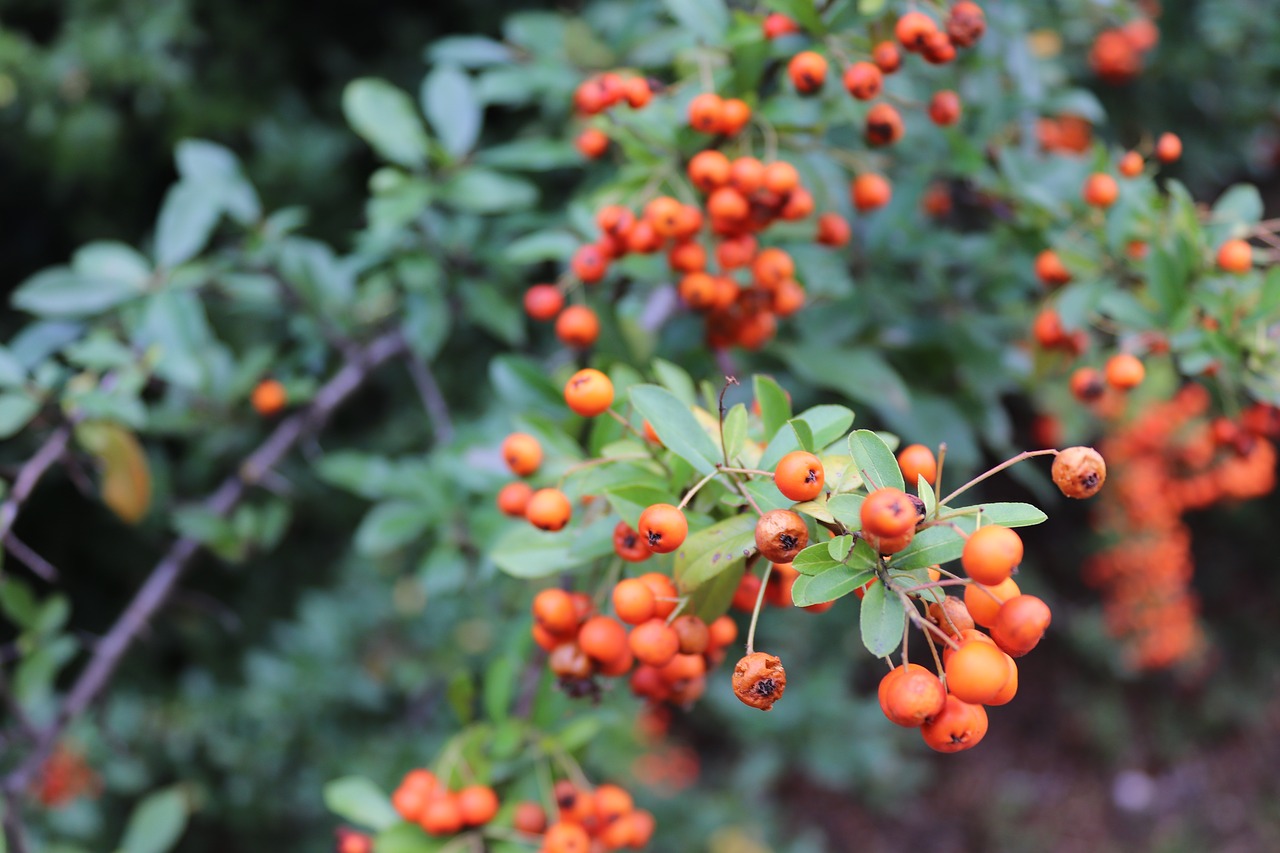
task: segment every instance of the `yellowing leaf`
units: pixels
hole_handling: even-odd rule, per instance
[[[144,450],[133,433],[116,424],[103,422],[81,424],[76,431],[76,437],[81,446],[96,457],[101,473],[100,492],[103,502],[126,523],[137,524],[146,514],[151,504],[152,488],[150,471]]]

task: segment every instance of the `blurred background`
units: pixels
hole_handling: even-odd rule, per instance
[[[1205,649],[1193,658],[1159,671],[1136,669],[1107,634],[1099,591],[1083,583],[1081,567],[1096,547],[1088,506],[1049,504],[1050,523],[1027,531],[1026,585],[1054,605],[1054,626],[981,748],[956,756],[928,755],[917,735],[886,723],[873,697],[879,670],[858,646],[851,601],[823,614],[772,612],[761,633],[795,667],[786,698],[770,715],[745,715],[727,691],[713,689],[691,713],[676,714],[660,743],[633,724],[639,704],[620,694],[585,712],[602,726],[585,763],[634,784],[638,800],[659,816],[657,850],[814,853],[845,850],[1280,851],[1280,646],[1276,640],[1280,577],[1274,534],[1280,499],[1275,496],[1188,515]],[[330,849],[336,823],[319,795],[326,780],[357,771],[390,788],[409,765],[430,758],[457,723],[447,693],[457,673],[477,668],[527,635],[528,586],[501,576],[480,555],[500,523],[489,504],[499,465],[474,448],[497,445],[519,402],[476,387],[496,354],[550,350],[549,335],[456,334],[435,366],[466,449],[429,458],[451,527],[407,548],[352,539],[369,503],[295,469],[296,501],[278,544],[227,567],[207,558],[126,664],[102,708],[72,733],[61,759],[74,792],[44,791],[36,822],[50,850],[107,850],[142,792],[181,782],[194,806],[178,851]],[[175,172],[171,151],[182,138],[208,138],[238,153],[266,208],[305,206],[308,235],[345,247],[362,224],[374,154],[345,124],[342,89],[355,76],[382,76],[413,93],[428,66],[428,45],[450,34],[508,37],[516,13],[547,12],[604,20],[610,3],[471,1],[276,4],[234,0],[4,0],[0,13],[0,285],[7,291],[90,240],[144,241]],[[1056,114],[1085,114],[1097,138],[1131,146],[1150,130],[1178,132],[1187,152],[1172,172],[1204,200],[1242,179],[1260,184],[1269,217],[1280,215],[1280,4],[1271,0],[1166,3],[1141,76],[1116,86],[1091,71],[1087,53],[1099,31],[1136,13],[1132,4],[992,2],[1021,46],[1036,55],[1046,91],[1072,93]],[[77,635],[89,641],[109,624],[164,547],[164,524],[133,532],[65,477],[41,487],[17,526],[22,538],[60,568]],[[416,459],[430,441],[407,380],[392,378],[363,392],[326,435],[324,445]],[[534,125],[550,137],[570,138],[568,104],[532,101],[489,111],[484,135],[494,141]],[[196,494],[212,475],[199,460],[158,464],[172,493]],[[577,175],[552,169],[539,176],[543,210],[555,210],[578,187]],[[985,490],[984,499],[1028,500],[1029,486],[1009,480]],[[1029,407],[1013,393],[1004,399],[1019,437],[1029,429]],[[784,381],[803,406],[832,399],[830,392]],[[6,340],[26,321],[8,311],[0,326]],[[1000,63],[1012,40],[991,44],[987,62]],[[246,447],[257,426],[226,440]],[[4,464],[22,459],[11,445]]]

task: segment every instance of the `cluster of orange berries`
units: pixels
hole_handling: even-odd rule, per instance
[[[1089,63],[1094,72],[1105,82],[1116,85],[1127,83],[1141,73],[1143,65],[1143,56],[1155,47],[1159,40],[1159,29],[1149,17],[1137,17],[1122,26],[1105,30],[1098,34],[1089,54]]]
[[[346,827],[338,827],[335,831],[336,840],[335,849],[336,853],[373,853],[374,849],[373,838],[368,834]]]
[[[553,588],[539,591],[532,603],[534,640],[548,652],[548,664],[570,695],[597,695],[597,676],[618,677],[629,675],[633,694],[652,701],[689,706],[705,692],[707,671],[723,661],[725,648],[736,639],[738,628],[729,616],[720,616],[709,625],[694,614],[676,614],[679,601],[674,583],[666,574],[654,572],[620,580],[610,592],[614,615],[596,614],[589,595]],[[627,536],[628,529],[623,521],[619,526],[619,536]],[[619,549],[624,559],[633,559],[631,554]]]
[[[1190,587],[1194,566],[1191,554],[1191,534],[1183,519],[1184,514],[1226,500],[1242,500],[1271,493],[1275,485],[1276,452],[1269,438],[1280,437],[1280,413],[1273,407],[1256,404],[1237,423],[1224,418],[1208,419],[1209,395],[1201,385],[1189,384],[1168,401],[1151,406],[1132,423],[1116,428],[1102,444],[1114,467],[1113,486],[1095,518],[1096,529],[1114,543],[1085,563],[1085,581],[1103,591],[1108,629],[1124,644],[1129,662],[1137,668],[1158,670],[1192,658],[1203,646],[1195,599]]]
[[[946,64],[955,59],[958,47],[972,47],[986,30],[985,14],[977,4],[965,0],[952,6],[944,26],[922,11],[910,11],[898,18],[894,31],[897,43],[883,40],[873,48],[869,61],[863,60],[850,64],[843,72],[842,81],[847,91],[858,100],[871,101],[883,92],[884,75],[896,72],[903,64],[902,50],[918,54],[929,64]],[[822,54],[810,49],[793,55],[788,64],[788,75],[796,92],[803,96],[814,95],[824,88],[830,64]],[[872,105],[865,116],[864,138],[872,147],[896,143],[904,133],[903,120],[897,108],[885,101]],[[963,107],[958,94],[951,90],[940,90],[932,96],[928,108],[929,117],[939,126],[949,126],[959,121]],[[801,30],[795,22],[777,12],[766,17],[763,23],[764,34],[770,39]]]
[[[33,785],[33,793],[42,805],[48,808],[59,808],[82,796],[96,797],[101,792],[101,780],[88,764],[80,752],[65,745],[59,745],[45,762]]]
[[[420,768],[408,772],[392,795],[393,807],[405,821],[418,824],[426,833],[435,836],[453,835],[465,829],[481,827],[494,819],[499,809],[499,799],[491,787],[483,785],[471,785],[454,792],[432,771]]]
[[[592,76],[580,84],[574,94],[574,108],[582,116],[594,116],[624,102],[637,111],[649,104],[655,92],[656,82],[640,76],[628,76],[612,71]],[[610,140],[608,134],[597,128],[588,128],[581,132],[575,141],[575,146],[582,155],[590,159],[600,158],[607,151]]]

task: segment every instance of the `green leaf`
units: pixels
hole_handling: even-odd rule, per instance
[[[886,443],[874,432],[864,429],[853,432],[849,439],[850,451],[858,470],[867,484],[869,490],[890,487],[901,490],[905,489],[905,484],[901,471],[893,454]]]
[[[37,273],[26,280],[12,293],[11,302],[17,308],[42,317],[81,317],[95,315],[135,298],[143,292],[141,288],[120,279],[81,275],[66,267],[55,267]]]
[[[188,798],[181,786],[172,786],[151,794],[139,803],[130,816],[120,847],[120,853],[163,853],[172,849],[181,838],[187,826],[189,811]]]
[[[346,776],[329,782],[323,787],[323,798],[326,806],[329,810],[343,819],[360,826],[377,831],[385,829],[399,822],[399,816],[387,795],[375,784],[367,778],[359,776]]]
[[[766,440],[770,440],[791,417],[791,404],[784,389],[774,380],[768,376],[757,374],[753,379],[755,399],[759,407]]]
[[[1226,189],[1213,205],[1211,221],[1215,225],[1227,225],[1234,229],[1238,229],[1256,224],[1263,216],[1264,206],[1258,189],[1254,184],[1240,183]]]
[[[668,361],[661,359],[654,359],[653,364],[654,373],[659,383],[670,391],[682,402],[688,406],[694,406],[697,400],[695,387],[692,379],[684,369]]]
[[[0,608],[13,623],[24,630],[33,626],[39,614],[39,609],[34,595],[30,587],[24,582],[10,575],[0,577]]]
[[[345,88],[342,101],[343,111],[351,127],[383,157],[406,168],[419,168],[425,164],[428,144],[427,136],[409,95],[386,81],[375,78],[360,78],[350,82]]]
[[[87,244],[76,251],[71,264],[73,271],[87,278],[102,280],[111,280],[127,286],[139,293],[143,290],[151,273],[151,268],[145,256],[126,244],[110,241],[100,241]]]
[[[486,714],[494,722],[500,722],[507,719],[516,688],[518,669],[509,657],[499,657],[490,664],[485,672],[482,687],[482,699]]]
[[[162,267],[172,268],[192,259],[202,251],[209,242],[221,213],[221,205],[218,198],[203,185],[187,181],[179,181],[170,188],[165,197],[156,226],[155,239],[156,262]]]
[[[904,620],[906,616],[901,600],[897,594],[888,593],[883,583],[871,585],[866,591],[862,603],[860,614],[860,626],[862,639],[865,647],[876,657],[885,657],[893,652],[902,640]]]
[[[197,185],[217,201],[218,206],[241,224],[250,225],[261,218],[261,203],[254,188],[243,175],[239,162],[234,153],[222,145],[199,139],[184,139],[178,143],[175,154],[177,169],[183,182]]]
[[[842,564],[838,564],[831,569],[816,575],[802,575],[796,579],[792,588],[793,605],[800,607],[823,603],[844,597],[876,576],[873,571],[859,569]]]
[[[483,108],[477,96],[471,77],[454,64],[441,64],[424,78],[420,96],[423,112],[445,151],[455,158],[460,158],[472,149],[479,137],[483,121]]]
[[[815,0],[766,0],[765,5],[769,8],[782,13],[796,21],[808,33],[814,35],[821,35],[825,32],[825,28],[816,6]]]
[[[806,422],[798,418],[792,418],[787,422],[795,436],[799,449],[812,453],[815,449],[815,443],[812,430]]]
[[[748,419],[745,405],[740,403],[733,406],[726,415],[723,429],[725,449],[725,454],[731,461],[742,452],[747,435]]]
[[[532,233],[511,242],[502,250],[506,259],[514,264],[531,264],[549,261],[567,262],[581,244],[581,240],[570,232],[563,230],[547,230]]]
[[[827,508],[834,518],[850,530],[858,530],[862,526],[860,516],[861,505],[865,499],[865,495],[850,493],[841,493],[830,498],[827,503]]]
[[[474,167],[460,171],[442,188],[441,199],[460,211],[483,214],[503,213],[526,209],[535,205],[538,199],[537,187],[526,180],[489,169]]]
[[[405,546],[419,538],[425,531],[432,520],[433,513],[424,504],[408,501],[387,501],[376,505],[365,515],[356,531],[354,542],[357,552],[367,556],[383,556]]]
[[[0,346],[0,387],[17,387],[23,385],[27,379],[27,373],[22,364],[7,348]]]
[[[573,145],[565,141],[541,138],[527,138],[487,147],[474,155],[475,162],[495,168],[514,171],[540,172],[580,166],[583,157]]]
[[[425,58],[431,63],[452,63],[469,68],[477,68],[492,65],[509,63],[515,58],[511,49],[502,43],[483,36],[453,36],[441,39],[428,47],[425,52]]]
[[[841,562],[847,559],[855,544],[855,540],[853,536],[849,535],[843,535],[831,539],[828,543],[828,548],[831,558]]]
[[[664,0],[664,4],[674,18],[680,25],[694,33],[705,42],[714,44],[722,40],[729,26],[729,14],[723,0]]]
[[[843,559],[835,557],[830,550],[827,543],[819,543],[808,546],[799,552],[793,560],[792,565],[797,571],[804,575],[816,575],[830,570],[841,563]]]
[[[910,408],[910,394],[905,382],[877,351],[871,348],[834,349],[823,344],[813,343],[800,346],[781,346],[779,351],[787,364],[800,378],[817,386],[840,392],[852,400],[863,402],[882,410],[906,413]]]
[[[918,474],[917,479],[917,494],[925,504],[925,517],[927,518],[933,514],[936,507],[937,498],[932,487],[924,477]]]
[[[715,443],[703,429],[686,404],[669,391],[658,386],[645,384],[632,387],[629,392],[632,403],[641,416],[648,420],[664,446],[669,450],[686,461],[698,472],[705,475],[713,472],[721,458]]]
[[[854,418],[853,412],[846,407],[835,405],[819,405],[806,410],[791,421],[800,420],[808,427],[812,434],[811,443],[815,453],[845,434],[853,422]],[[760,460],[760,468],[772,468],[785,453],[802,448],[799,438],[795,430],[780,430],[770,442]]]
[[[527,578],[542,577],[581,566],[612,552],[612,519],[604,518],[587,528],[578,530],[568,529],[557,532],[542,531],[526,523],[515,523],[500,536],[490,552],[490,557],[501,570],[514,577]]]
[[[426,834],[416,823],[401,822],[378,833],[374,840],[373,853],[439,853],[447,843],[452,843],[452,838],[434,838]]]
[[[0,393],[0,439],[6,439],[14,435],[24,428],[37,413],[40,407],[38,401],[25,393],[17,392]]]
[[[757,518],[753,513],[745,513],[731,517],[690,535],[676,552],[673,573],[678,588],[684,593],[691,593],[741,562],[756,549],[754,535]]]

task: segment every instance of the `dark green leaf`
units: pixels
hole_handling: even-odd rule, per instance
[[[187,826],[189,810],[188,797],[180,786],[173,786],[148,795],[131,813],[118,853],[165,853],[173,848],[181,838]]]
[[[397,823],[400,819],[388,796],[371,780],[360,776],[346,776],[329,782],[324,786],[323,797],[326,807],[337,816],[356,825],[377,831],[385,829]]]
[[[6,392],[0,394],[0,439],[6,439],[18,433],[38,412],[40,407],[38,401],[27,394],[20,392]]]
[[[788,421],[788,423],[792,430],[797,442],[799,449],[812,453],[815,449],[814,437],[812,430],[806,422],[798,418],[794,418]]]
[[[874,432],[863,429],[851,433],[849,441],[851,454],[859,471],[870,490],[889,487],[904,490],[905,484],[901,471],[892,452],[884,441]]]
[[[723,0],[664,0],[664,4],[678,23],[698,35],[701,39],[710,44],[716,43],[723,39],[729,23],[729,14]]]
[[[483,108],[478,98],[470,76],[453,64],[440,64],[424,79],[420,96],[423,112],[445,151],[455,158],[460,158],[472,149],[479,137],[483,121]]]
[[[862,639],[865,647],[876,657],[885,657],[895,651],[902,639],[906,615],[901,601],[898,595],[887,591],[883,583],[872,584],[866,591],[862,603],[860,614],[860,626]]]
[[[673,574],[681,593],[689,593],[710,582],[732,567],[741,563],[755,548],[754,533],[757,519],[753,513],[744,513],[724,520],[689,536],[676,553]]]
[[[192,259],[204,249],[212,235],[221,213],[222,206],[216,194],[203,185],[181,180],[169,189],[162,206],[157,223],[155,237],[155,254],[158,265],[170,269]]]
[[[382,556],[404,547],[421,537],[432,520],[433,514],[430,509],[422,504],[408,501],[387,501],[376,505],[365,515],[356,531],[354,542],[357,552],[367,556]]]
[[[876,576],[873,572],[855,568],[842,564],[838,564],[829,570],[816,575],[802,575],[796,579],[792,589],[792,599],[795,606],[807,606],[828,602],[849,594]]]
[[[82,275],[66,267],[55,267],[37,273],[23,282],[12,294],[11,301],[15,307],[42,317],[82,317],[100,313],[137,297],[143,292],[140,287],[118,278],[101,278]]]
[[[797,376],[815,385],[840,392],[850,399],[866,403],[882,410],[889,410],[905,413],[910,407],[910,394],[904,381],[876,350],[869,348],[834,349],[814,342],[800,346],[780,346],[782,356]]]
[[[766,440],[771,440],[784,423],[791,418],[791,403],[786,393],[777,382],[768,376],[758,374],[752,379],[756,403],[758,403]]]
[[[526,180],[489,169],[474,167],[459,171],[442,189],[441,198],[457,210],[474,213],[487,214],[504,213],[531,207],[537,202],[538,192],[536,186]]]
[[[470,68],[474,68],[511,62],[515,56],[510,48],[500,42],[481,36],[452,36],[438,40],[428,47],[425,53],[428,62],[452,63]]]
[[[857,530],[861,528],[860,509],[865,498],[863,494],[843,493],[831,497],[827,503],[828,510],[838,522],[843,523],[848,530]]]
[[[723,432],[726,457],[732,461],[743,449],[747,435],[748,419],[746,408],[744,404],[735,404],[725,416]]]
[[[425,164],[428,144],[427,136],[409,95],[384,80],[373,78],[359,78],[349,83],[344,91],[342,102],[343,110],[349,124],[375,151],[388,160],[409,168],[418,168]]]
[[[695,470],[704,475],[713,472],[721,458],[715,443],[703,429],[686,404],[666,389],[653,385],[638,385],[630,388],[630,398],[635,408],[651,425],[666,448],[689,463]]]

